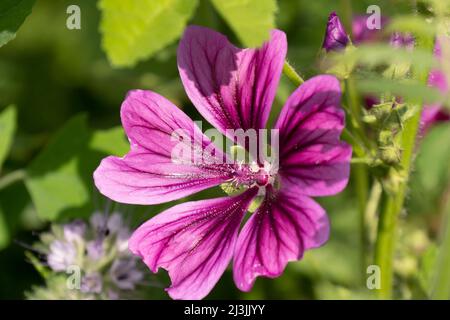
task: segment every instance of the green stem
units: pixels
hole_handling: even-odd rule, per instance
[[[341,1],[342,21],[344,25],[346,31],[352,38],[352,22],[353,16],[351,0],[341,0]]]
[[[348,106],[347,111],[350,117],[350,124],[353,130],[352,131],[362,142],[367,148],[372,149],[372,142],[368,139],[365,131],[364,124],[361,119],[362,111],[362,107],[360,101],[360,97],[356,88],[355,81],[350,75],[345,81],[346,98]]]
[[[365,218],[366,226],[365,224],[366,232],[366,238],[367,244],[370,248],[370,244],[375,240],[377,224],[377,212],[380,202],[383,189],[381,183],[376,179],[374,179],[369,196],[369,197],[365,211]]]
[[[423,105],[421,100],[410,103],[411,107],[417,106],[417,110],[414,116],[406,122],[400,137],[400,146],[402,150],[401,164],[401,171],[391,168],[388,174],[387,179],[397,185],[395,192],[392,191],[383,193],[383,203],[378,225],[377,238],[375,248],[375,264],[378,265],[381,271],[381,287],[379,291],[379,298],[384,299],[392,299],[393,271],[393,262],[395,246],[396,233],[398,218],[403,208],[410,173],[413,161],[413,157],[416,144],[416,139],[420,121]],[[413,71],[415,78],[424,83],[426,83],[428,76],[428,70],[419,65]],[[422,38],[417,41],[423,49],[431,50],[433,43],[432,39]]]
[[[295,70],[289,63],[286,60],[283,66],[283,72],[289,79],[294,85],[299,86],[303,83],[304,83],[304,80]]]
[[[395,193],[385,191],[383,195],[383,205],[378,226],[375,254],[375,264],[379,266],[381,271],[381,287],[379,291],[379,297],[382,299],[392,299],[393,264],[394,248],[398,218],[402,210],[405,198],[407,185],[409,178],[409,174],[411,169],[413,154],[420,117],[421,112],[418,112],[410,121],[406,123],[403,133],[402,146],[403,151],[401,164],[403,172],[398,172],[394,169],[391,169],[388,179],[401,180]]]
[[[362,274],[364,276],[366,272],[367,264],[366,247],[367,249],[367,240],[365,214],[365,210],[368,198],[369,178],[367,166],[363,165],[353,165],[352,170],[353,178],[358,204],[360,227],[360,239],[361,243],[360,254],[360,258]],[[362,143],[366,156],[361,158],[367,161],[367,157],[370,157],[370,152],[366,149],[369,145],[367,142],[366,134],[361,121],[361,106],[359,96],[354,81],[351,76],[346,81],[345,85],[347,102],[350,116],[351,127],[352,127],[354,134]],[[359,150],[355,148],[355,153],[359,152]]]
[[[351,164],[364,164],[369,165],[374,161],[370,158],[352,158],[351,160]]]
[[[375,248],[375,264],[380,267],[381,273],[379,298],[384,299],[390,299],[392,295],[393,265],[394,241],[394,232],[396,228],[397,216],[399,209],[399,202],[397,201],[400,197],[391,196],[386,194],[383,194],[382,206],[383,208],[380,214],[377,233],[377,238]]]
[[[361,106],[359,102],[359,97],[356,88],[354,80],[350,75],[346,81],[346,86],[345,86],[347,93],[347,98],[350,109],[353,116],[354,126],[359,129],[362,125],[361,120]]]
[[[433,284],[431,296],[432,300],[446,300],[450,299],[450,185],[449,185],[444,195],[444,202],[443,219],[442,217],[443,225],[442,223],[441,243],[438,255],[436,267],[435,272],[433,276]]]
[[[0,190],[1,190],[19,181],[24,179],[26,177],[26,173],[25,170],[16,170],[0,178]]]
[[[360,261],[363,278],[365,277],[367,266],[367,249],[368,245],[367,240],[367,235],[365,215],[365,211],[368,199],[369,175],[368,177],[367,165],[358,164],[353,166],[352,170],[354,176],[355,190],[357,197],[359,213],[360,235],[360,241],[361,245],[360,250]]]

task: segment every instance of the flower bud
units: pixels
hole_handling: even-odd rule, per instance
[[[386,146],[380,148],[380,157],[383,162],[388,165],[395,165],[400,163],[401,159],[401,151],[399,147],[394,144]]]
[[[324,41],[322,46],[327,52],[332,51],[342,50],[342,49],[346,48],[350,41],[348,36],[339,18],[335,12],[332,12],[329,16]]]

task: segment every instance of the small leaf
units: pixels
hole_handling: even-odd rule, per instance
[[[0,173],[1,171],[1,167],[10,149],[16,128],[16,110],[14,106],[10,106],[4,110],[0,115]]]
[[[86,116],[77,116],[71,120],[59,131],[48,145],[31,164],[27,169],[26,185],[30,193],[39,217],[49,220],[55,220],[59,218],[76,217],[85,217],[92,213],[94,188],[93,184],[92,173],[102,158],[110,154],[121,155],[125,152],[127,148],[123,133],[118,128],[91,133],[87,125]]]
[[[130,67],[136,64],[137,62],[148,58],[174,41],[179,38],[188,20],[194,12],[199,0],[162,0],[158,1],[152,0],[122,1],[124,0],[100,0],[99,7],[102,12],[102,17],[100,26],[100,30],[102,34],[102,45],[112,65],[119,67]]]
[[[275,27],[275,14],[277,10],[277,5],[275,0],[229,0],[225,1],[221,0],[211,0],[217,10],[223,17],[237,35],[244,45],[252,47],[259,47],[263,42],[269,38],[269,31]]]
[[[17,31],[31,11],[34,4],[36,0],[2,0],[0,3],[0,47],[4,45],[15,38]]]

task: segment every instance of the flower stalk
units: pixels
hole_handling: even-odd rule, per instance
[[[294,85],[299,86],[303,83],[304,83],[304,80],[295,70],[289,63],[288,61],[285,61],[283,67],[283,72]]]
[[[379,291],[379,299],[392,299],[393,273],[393,263],[397,225],[398,219],[402,211],[407,191],[407,186],[414,158],[414,154],[423,106],[423,101],[418,101],[412,101],[410,108],[417,107],[417,111],[410,119],[405,122],[403,130],[400,137],[400,147],[402,151],[400,166],[401,169],[391,168],[388,174],[387,180],[393,182],[395,186],[395,192],[385,189],[383,193],[382,207],[378,225],[377,238],[375,248],[375,264],[379,266],[381,271],[381,287]],[[420,66],[416,66],[413,72],[414,78],[426,84],[428,76],[428,70]],[[431,50],[433,45],[433,39],[421,37],[417,42],[422,49]]]
[[[363,162],[358,163],[353,161],[352,172],[355,185],[355,191],[357,196],[359,217],[360,231],[360,239],[361,243],[360,258],[362,275],[365,275],[367,256],[367,246],[368,248],[365,214],[366,206],[368,198],[369,178],[367,167]],[[347,101],[349,108],[349,114],[351,117],[350,123],[354,133],[360,138],[365,146],[368,145],[363,128],[361,120],[361,106],[359,97],[355,85],[354,80],[349,76],[345,83]]]

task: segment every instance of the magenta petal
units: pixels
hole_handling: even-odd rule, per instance
[[[215,127],[225,134],[227,129],[259,129],[265,127],[276,92],[285,58],[287,49],[286,35],[281,31],[276,30],[272,31],[270,41],[266,43],[259,49],[239,49],[232,45],[225,36],[212,30],[196,26],[190,26],[186,30],[179,46],[178,53],[178,65],[181,78],[187,94],[200,113]]]
[[[316,196],[334,195],[344,189],[349,179],[350,162],[352,150],[350,146],[338,139],[343,129],[345,115],[340,104],[341,92],[339,82],[335,77],[325,75],[315,77],[307,81],[302,85],[291,95],[283,108],[275,126],[279,130],[280,142],[280,173],[283,185],[299,186],[298,191],[305,195]]]
[[[329,232],[329,222],[325,212],[317,203],[308,197],[296,194],[283,189],[275,197],[269,189],[265,199],[259,208],[248,221],[243,228],[238,238],[233,265],[234,280],[239,290],[250,291],[257,276],[262,276],[273,278],[278,277],[284,270],[288,262],[301,259],[304,251],[308,249],[319,247],[328,240]]]
[[[234,251],[239,226],[250,202],[257,193],[257,189],[253,188],[235,197],[226,197],[180,204],[160,214],[146,222],[136,230],[129,241],[129,247],[132,252],[142,258],[152,272],[157,272],[159,267],[168,270],[172,283],[167,290],[170,296],[175,299],[201,299],[209,293],[222,275],[230,261]]]
[[[421,115],[420,130],[420,134],[424,134],[435,124],[442,122],[446,122],[450,121],[450,113],[446,110],[442,108],[439,107],[441,106],[425,106],[423,110]]]
[[[317,144],[303,148],[290,156],[287,161],[283,161],[282,170],[280,170],[281,180],[281,184],[287,188],[295,188],[302,194],[312,196],[320,196],[333,195],[342,191],[346,186],[348,182],[350,170],[350,162],[352,154],[352,150],[351,146],[344,142],[334,144]]]
[[[440,68],[436,68],[431,71],[429,75],[428,81],[428,85],[439,90],[440,93],[444,94],[448,94],[449,89],[447,81],[446,76],[441,66]],[[450,46],[450,37],[441,36],[436,39],[434,50],[434,56],[438,63],[441,64],[443,59],[442,54],[442,44],[443,42],[446,46]]]
[[[131,150],[125,157],[121,158],[111,156],[104,159],[94,174],[95,184],[101,193],[115,201],[136,204],[153,204],[165,202],[180,198],[210,187],[218,185],[231,177],[231,167],[222,164],[225,157],[222,152],[214,147],[207,152],[203,152],[205,148],[213,146],[208,138],[203,135],[200,130],[187,115],[165,98],[155,93],[148,91],[137,90],[129,93],[122,106],[121,113],[122,123],[131,145]],[[177,158],[172,158],[172,152],[179,149],[180,141],[173,138],[172,134],[175,130],[182,133],[184,141],[188,145],[187,152],[180,152]]]
[[[433,104],[425,105],[421,116],[420,133],[423,134],[433,125],[439,122],[446,121],[450,121],[450,113],[442,107],[442,103],[438,102]],[[436,68],[430,71],[428,82],[429,86],[436,89],[444,96],[448,95],[449,89],[446,76],[441,66],[438,68]],[[443,59],[442,54],[442,44],[443,42],[446,46],[450,46],[450,37],[441,36],[436,39],[434,51],[434,56],[438,61],[441,65]]]

